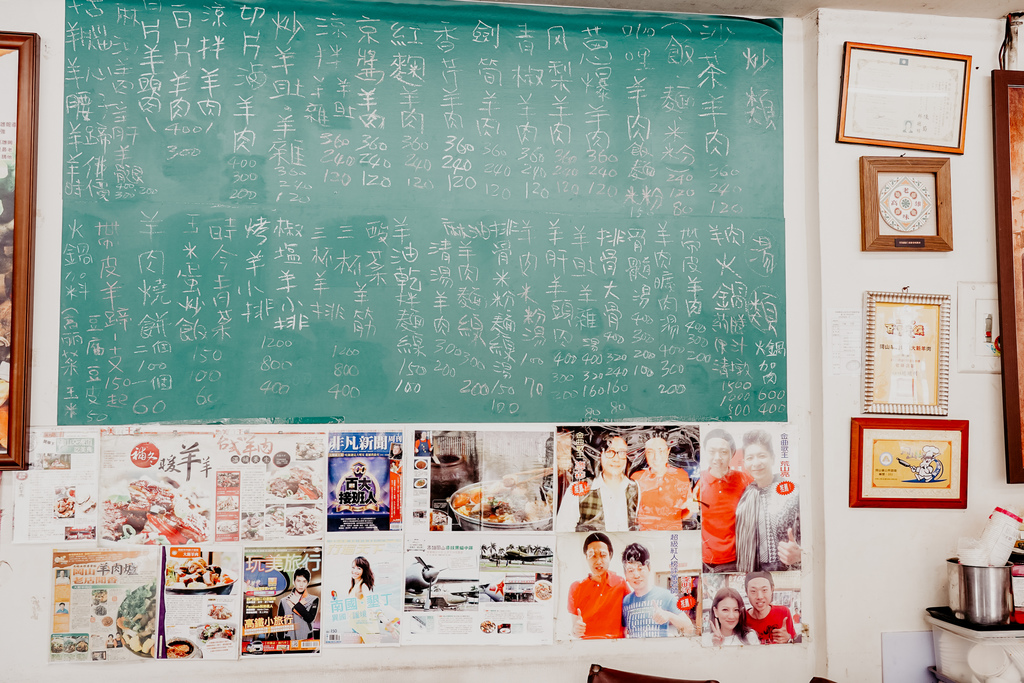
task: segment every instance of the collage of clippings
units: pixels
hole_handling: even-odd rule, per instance
[[[29,468],[16,482],[15,542],[53,544],[53,621],[49,662],[74,662],[131,659],[215,659],[315,655],[332,648],[459,644],[532,645],[579,639],[691,637],[708,647],[800,643],[806,628],[801,619],[801,525],[796,438],[789,425],[770,423],[706,423],[698,424],[583,425],[473,431],[441,428],[273,431],[220,428],[40,430],[33,434]]]
[[[747,645],[798,642],[803,638],[799,626],[800,565],[800,510],[794,437],[787,425],[721,423],[673,426],[559,427],[557,433],[559,507],[554,525],[559,534],[559,569],[563,612],[559,614],[559,636],[584,639],[698,636],[709,646]]]
[[[15,504],[22,514],[15,516],[14,541],[20,543],[43,542],[96,542],[97,536],[98,461],[99,439],[95,432],[69,428],[33,431],[29,443],[29,463],[31,470],[13,472]]]

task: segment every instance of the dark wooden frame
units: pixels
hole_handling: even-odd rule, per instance
[[[8,401],[8,447],[6,453],[0,453],[0,469],[26,469],[28,462],[28,431],[29,427],[34,250],[36,204],[38,116],[40,56],[41,39],[36,33],[0,33],[0,49],[18,50],[17,121],[15,157],[14,232],[14,247],[11,283],[10,391]]]
[[[969,422],[965,420],[940,420],[916,418],[851,418],[850,487],[849,507],[892,508],[966,509],[967,505]],[[960,433],[960,446],[959,461],[956,468],[959,472],[957,498],[936,499],[931,497],[867,498],[863,496],[863,482],[861,476],[863,468],[863,448],[866,431],[875,429],[902,430],[908,431],[908,438],[915,438],[911,432],[918,431],[922,433],[955,431]]]
[[[933,252],[953,250],[952,225],[950,159],[946,157],[885,157],[865,156],[860,159],[862,246],[862,251],[920,251]],[[879,204],[879,173],[904,173],[910,175],[933,175],[935,180],[935,205],[936,235],[915,236],[910,233],[903,235],[880,235]]]
[[[993,117],[996,236],[1000,321],[1000,335],[995,342],[1001,353],[1005,445],[1006,449],[1006,479],[1008,483],[1024,483],[1024,422],[1021,415],[1024,410],[1024,378],[1020,375],[1024,368],[1024,348],[1020,339],[1024,332],[1024,262],[1024,237],[1020,232],[1022,223],[1019,204],[1015,208],[1012,194],[1014,170],[1011,164],[1014,154],[1011,144],[1016,140],[1016,155],[1019,160],[1024,152],[1024,122],[1020,119],[1024,110],[1024,71],[994,70],[993,75]],[[1018,179],[1018,183],[1024,181],[1024,167]],[[1014,216],[1018,215],[1016,231]],[[1011,132],[1011,123],[1016,127]]]
[[[840,142],[943,152],[959,154],[964,153],[972,58],[970,55],[965,55],[907,48],[850,42],[846,42],[844,48],[844,58],[836,142]],[[874,138],[863,138],[845,134],[846,125],[852,54],[853,50],[859,50],[899,54],[941,60],[950,60],[962,62],[964,66],[963,97],[960,110],[959,140],[957,146],[947,146]]]

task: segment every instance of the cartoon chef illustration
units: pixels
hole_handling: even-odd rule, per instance
[[[900,464],[911,469],[918,483],[929,483],[935,481],[942,475],[943,469],[942,463],[937,457],[940,452],[938,448],[932,445],[925,445],[921,450],[921,456],[920,463],[916,466],[911,465],[902,459],[898,459]]]

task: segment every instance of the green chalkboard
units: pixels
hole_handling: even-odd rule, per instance
[[[441,3],[69,2],[66,11],[62,282],[59,419],[62,424],[247,421],[443,422],[624,420],[634,418],[786,420],[786,384],[781,22],[706,16]]]

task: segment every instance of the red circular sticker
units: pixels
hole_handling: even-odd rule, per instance
[[[589,484],[586,480],[581,482],[576,482],[571,485],[571,491],[574,496],[581,497],[586,495],[589,491]]]
[[[159,459],[159,452],[156,446],[149,442],[143,442],[134,447],[131,452],[130,457],[132,463],[141,468],[148,468],[156,464]]]
[[[696,600],[694,596],[688,595],[683,595],[677,602],[677,606],[680,610],[685,611],[692,609],[696,606]]]
[[[787,480],[779,483],[776,488],[777,493],[781,495],[787,495],[791,493],[795,490],[795,486],[792,482]]]

